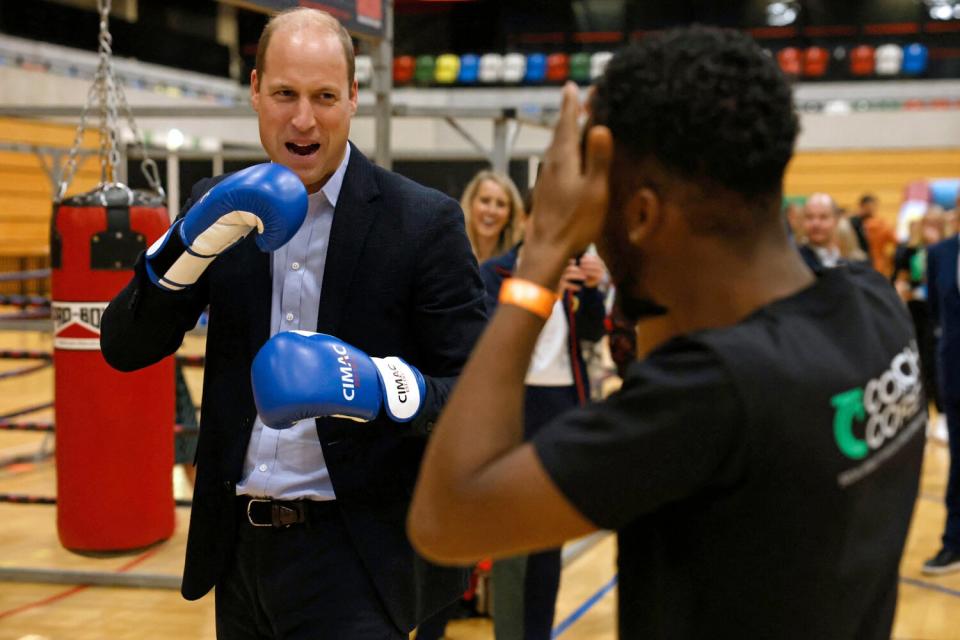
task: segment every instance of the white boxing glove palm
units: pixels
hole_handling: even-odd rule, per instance
[[[273,251],[289,241],[300,227],[306,215],[308,204],[307,193],[301,181],[292,171],[278,164],[264,163],[237,172],[213,187],[147,251],[147,272],[152,282],[169,290],[182,290],[193,284],[216,257],[240,241],[254,228],[258,231],[257,244],[265,252]]]

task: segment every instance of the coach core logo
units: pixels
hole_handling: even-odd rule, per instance
[[[343,345],[333,344],[332,348],[339,356],[337,360],[340,366],[342,394],[346,401],[353,401],[355,397],[355,371],[353,363],[346,349]]]
[[[841,452],[850,459],[862,460],[889,440],[894,438],[904,424],[910,421],[921,408],[922,388],[920,381],[919,359],[916,344],[912,343],[893,358],[889,369],[877,378],[871,380],[862,388],[856,388],[834,395],[830,402],[835,409],[833,425],[835,441]],[[855,429],[862,423],[863,440],[855,434]]]

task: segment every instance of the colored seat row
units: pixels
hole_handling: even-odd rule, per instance
[[[838,46],[832,53],[823,47],[813,46],[804,49],[789,47],[779,50],[776,55],[781,70],[788,76],[816,79],[826,76],[828,71],[843,72],[855,77],[883,76],[921,76],[927,71],[929,54],[927,47],[916,42],[905,47],[890,43],[875,47],[867,45],[859,45],[850,50]]]
[[[559,84],[569,79],[582,84],[590,83],[600,76],[613,54],[608,51],[591,53],[576,53],[488,54],[397,56],[393,63],[393,85],[520,85]],[[818,46],[804,48],[786,47],[776,52],[776,59],[782,71],[790,77],[817,79],[831,74],[861,77],[922,76],[928,70],[929,50],[924,44],[914,43],[904,47],[890,43],[876,47],[860,45],[849,50],[841,46],[831,50]],[[373,72],[370,56],[356,56],[356,76],[362,87],[370,84]]]
[[[526,54],[512,53],[503,55],[494,53],[480,55],[468,54],[460,56],[453,54],[410,56],[399,56],[394,59],[393,70],[393,84],[399,86],[411,84],[424,85],[441,85],[526,84],[530,85],[562,83],[569,79],[579,83],[588,83],[600,76],[613,53],[605,52],[568,54],[562,53],[544,54],[540,53]],[[358,81],[361,85],[369,84],[372,77],[372,64],[369,56],[356,56],[356,73]]]

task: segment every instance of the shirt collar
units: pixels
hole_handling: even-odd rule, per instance
[[[344,177],[351,153],[351,145],[347,143],[343,159],[338,167],[325,184],[320,190],[324,195],[329,203],[335,208],[337,203],[342,186]]]
[[[839,250],[835,247],[812,247],[820,259],[826,267],[834,267],[839,261],[841,256]]]

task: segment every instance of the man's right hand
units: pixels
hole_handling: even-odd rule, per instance
[[[609,172],[613,154],[612,134],[606,126],[590,124],[582,146],[578,119],[581,109],[577,85],[569,81],[564,87],[562,105],[551,143],[545,154],[534,193],[535,214],[524,238],[524,260],[518,267],[516,276],[551,289],[556,286],[569,258],[581,252],[600,235],[607,212],[609,196]],[[585,152],[581,163],[581,146]]]
[[[214,186],[196,204],[147,250],[146,259],[147,272],[152,282],[163,288],[175,291],[182,290],[194,284],[210,263],[221,253],[240,241],[254,228],[258,229],[257,245],[265,252],[276,250],[290,240],[304,221],[308,206],[306,189],[296,174],[279,164],[263,163],[240,171]]]

